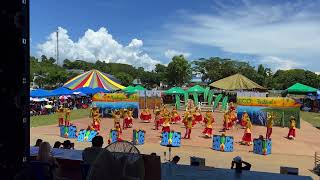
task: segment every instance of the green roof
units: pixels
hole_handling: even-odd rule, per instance
[[[185,94],[185,91],[179,87],[173,87],[169,89],[170,90],[165,91],[165,94]]]
[[[306,85],[299,83],[297,83],[293,85],[287,89],[288,93],[304,93],[317,92],[317,89]]]
[[[236,74],[222,79],[221,79],[210,84],[210,86],[220,89],[227,90],[249,90],[258,89],[265,90],[267,89],[249,79],[246,77],[240,74]]]
[[[206,90],[202,87],[198,85],[196,85],[192,87],[187,90],[188,93],[204,93],[205,91]]]

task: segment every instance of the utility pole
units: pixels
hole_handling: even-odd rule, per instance
[[[56,34],[57,42],[56,49],[57,47],[56,52],[56,59],[58,67],[59,65],[59,28],[57,28]]]

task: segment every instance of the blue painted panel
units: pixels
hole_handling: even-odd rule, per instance
[[[233,152],[233,150],[234,138],[230,136],[226,136],[226,138],[225,142],[226,140],[225,145],[225,152]]]
[[[65,126],[60,126],[60,137],[64,137],[65,131]]]
[[[145,139],[145,131],[143,131],[139,130],[138,133],[138,144],[142,145],[143,143],[144,145]]]
[[[169,134],[168,132],[162,132],[162,136],[160,145],[165,146],[169,145],[168,144],[168,142],[169,136],[168,138]]]
[[[267,140],[267,153],[268,155],[271,154],[272,145],[272,141],[271,140]]]
[[[258,139],[254,139],[253,142],[253,151],[255,154],[259,154],[263,155],[263,145],[262,140]],[[266,140],[267,145],[266,150],[267,148],[266,155],[267,155],[271,154],[272,145],[272,141],[270,140]]]
[[[88,142],[92,142],[92,139],[99,133],[95,130],[91,130],[87,140]]]
[[[79,132],[77,140],[79,142],[84,142],[84,138],[86,133],[86,130],[85,129],[81,129]]]
[[[220,149],[220,136],[218,135],[214,135],[213,138],[213,144],[212,148],[215,150],[219,151]]]
[[[181,132],[175,132],[173,133],[172,142],[172,146],[176,147],[180,147],[181,145]]]
[[[76,132],[77,134],[77,130],[76,126],[69,126],[68,133],[68,138],[77,138]]]
[[[116,130],[112,130],[111,133],[111,141],[110,139],[111,143],[112,143],[117,141],[118,137],[118,131]]]

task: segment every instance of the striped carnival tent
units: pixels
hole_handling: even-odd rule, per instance
[[[64,84],[64,87],[68,88],[72,90],[78,89],[84,87],[95,88],[99,87],[105,89],[109,91],[114,91],[123,89],[125,87],[121,85],[121,82],[111,75],[101,72],[97,70],[90,70],[71,79]]]

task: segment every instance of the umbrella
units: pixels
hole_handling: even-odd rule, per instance
[[[52,107],[52,105],[48,105],[50,104],[43,106],[48,109],[51,109]]]
[[[84,87],[74,90],[74,92],[80,92],[84,94],[90,95],[94,94],[94,90],[92,88],[88,87]]]
[[[38,100],[42,102],[47,101],[45,102],[49,101],[47,98],[41,98]]]
[[[84,93],[80,92],[73,92],[74,95],[83,96],[88,96]]]
[[[94,94],[99,93],[107,93],[111,92],[103,88],[99,87],[95,88],[94,87],[93,92]]]
[[[33,90],[30,92],[30,96],[33,97],[49,97],[54,96],[52,93],[46,90],[40,89],[35,89],[37,90]]]
[[[72,95],[73,93],[73,91],[68,89],[69,88],[62,87],[60,87],[56,89],[51,91],[51,93],[55,95],[55,96],[68,95]]]
[[[60,96],[59,99],[62,100],[68,99],[68,97],[66,96]]]

